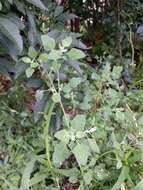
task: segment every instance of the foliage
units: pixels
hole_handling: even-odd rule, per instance
[[[141,20],[138,20],[141,11],[132,19],[136,25],[140,25],[140,27],[133,25],[133,28],[128,21],[124,9],[130,16],[132,6],[137,9],[134,5],[138,2],[136,0],[124,3],[120,15],[124,30],[126,35],[130,37],[129,41],[124,47],[124,40],[120,43],[118,49],[122,48],[123,54],[117,56],[117,52],[115,48],[115,43],[119,43],[118,39],[122,33],[115,37],[117,31],[119,26],[114,26],[113,33],[108,36],[114,43],[108,43],[105,39],[103,46],[106,44],[107,49],[100,54],[96,54],[96,51],[93,46],[92,53],[98,64],[97,67],[92,67],[87,63],[88,59],[92,58],[88,49],[80,40],[81,35],[70,30],[71,28],[67,26],[71,19],[78,19],[75,15],[68,12],[71,8],[81,12],[76,12],[78,16],[89,16],[84,8],[92,8],[94,2],[102,9],[95,9],[96,14],[94,19],[102,19],[103,27],[113,22],[113,15],[108,15],[109,11],[114,12],[115,5],[108,1],[109,4],[105,12],[100,10],[105,10],[102,3],[98,4],[100,1],[78,1],[79,6],[82,6],[80,11],[78,6],[75,8],[75,1],[69,1],[66,5],[64,2],[58,3],[48,0],[27,0],[23,1],[15,0],[9,0],[5,1],[1,0],[0,7],[1,12],[0,17],[0,39],[1,43],[0,54],[0,67],[2,76],[0,86],[0,188],[4,190],[26,190],[30,189],[37,190],[42,189],[54,190],[65,189],[91,190],[95,189],[104,190],[114,190],[123,189],[139,190],[143,188],[143,164],[142,160],[143,152],[142,146],[143,138],[143,133],[142,129],[143,123],[143,105],[142,107],[143,97],[142,88],[140,88],[131,76],[127,77],[127,73],[134,71],[136,73],[136,68],[134,69],[136,46],[134,46],[133,36],[136,28],[139,39],[142,40],[142,32]],[[111,25],[107,29],[110,34]],[[81,28],[85,26],[83,21]],[[140,44],[137,50],[141,50]],[[107,51],[109,48],[112,52]],[[100,17],[104,13],[104,17]],[[10,85],[6,85],[7,81]]]

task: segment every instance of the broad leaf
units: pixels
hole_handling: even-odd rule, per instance
[[[41,36],[42,43],[44,47],[44,49],[48,51],[49,50],[53,50],[55,48],[56,44],[54,39],[50,37],[46,34]]]
[[[20,33],[19,29],[16,24],[15,24],[8,19],[0,17],[0,32],[12,41],[14,44],[19,53],[21,53],[23,49],[23,41],[21,36]]]
[[[76,131],[83,131],[86,123],[86,116],[84,115],[76,115],[72,121],[71,122],[72,129],[74,129]]]
[[[87,164],[88,158],[90,154],[88,146],[84,144],[77,144],[73,150],[73,154],[74,154],[77,161],[79,165],[83,165],[83,166]]]
[[[34,71],[34,69],[30,67],[29,66],[26,70],[26,74],[27,78],[31,77],[33,75]]]
[[[53,160],[54,164],[56,164],[61,165],[63,161],[69,157],[70,156],[70,152],[67,148],[65,144],[62,142],[59,144],[55,145],[53,156]]]
[[[62,45],[65,47],[69,47],[72,43],[72,37],[66,37],[66,38],[62,40]]]
[[[41,0],[24,0],[36,6],[41,9],[46,10],[47,10],[47,9],[44,4],[43,4]]]
[[[78,49],[74,48],[72,48],[67,54],[70,60],[76,60],[84,58],[86,56],[84,52]]]
[[[57,50],[53,50],[48,54],[48,58],[51,60],[55,60],[55,61],[61,58],[62,54],[61,51]]]
[[[67,144],[68,143],[70,139],[69,132],[68,131],[64,129],[65,130],[61,130],[57,132],[56,131],[55,137],[60,140]]]

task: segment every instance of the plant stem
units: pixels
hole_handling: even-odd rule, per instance
[[[53,111],[55,104],[56,103],[52,103],[49,110],[46,120],[44,127],[44,138],[45,142],[46,154],[47,165],[50,170],[52,177],[55,179],[56,183],[56,184],[58,187],[59,189],[59,185],[58,180],[54,171],[52,165],[50,158],[49,145],[49,131],[50,123],[52,116]]]

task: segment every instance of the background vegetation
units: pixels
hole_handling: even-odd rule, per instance
[[[5,190],[82,190],[143,190],[143,91],[142,87],[143,55],[143,4],[142,0],[69,0],[0,0],[0,189]]]

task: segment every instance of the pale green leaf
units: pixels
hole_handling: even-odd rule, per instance
[[[88,139],[89,147],[90,147],[92,151],[99,154],[100,152],[99,146],[97,144],[95,139],[89,138]]]
[[[26,74],[27,78],[31,77],[34,72],[34,69],[30,67],[29,66],[26,70]]]
[[[42,43],[44,48],[46,51],[53,50],[55,48],[56,44],[54,39],[50,37],[46,34],[45,34],[41,36]]]
[[[65,158],[66,159],[70,156],[70,152],[66,146],[62,141],[60,144],[56,144],[54,149],[53,158],[53,163],[56,164],[61,165],[64,160],[65,162]]]
[[[38,62],[34,61],[32,61],[30,65],[31,68],[37,68],[39,66]]]
[[[65,47],[69,47],[72,43],[72,37],[66,37],[66,38],[62,40],[62,45]]]
[[[64,129],[65,130],[61,130],[57,132],[56,131],[55,137],[60,140],[67,144],[68,143],[70,139],[69,132],[68,131]]]
[[[55,60],[55,61],[59,59],[61,59],[62,53],[60,50],[53,50],[48,54],[48,58],[51,60]]]
[[[71,120],[71,125],[74,130],[77,131],[83,131],[86,123],[86,116],[81,114],[80,115],[76,115],[72,121]]]
[[[27,165],[23,173],[23,174],[21,182],[21,186],[20,190],[29,190],[30,186],[30,179],[33,169],[35,163],[37,159],[36,158],[35,156]]]
[[[24,63],[31,63],[31,59],[28,57],[23,57],[22,60]]]
[[[36,50],[31,46],[28,51],[28,56],[33,59],[35,59],[37,55],[38,54]]]
[[[86,56],[84,52],[78,49],[74,48],[72,48],[67,54],[70,60],[76,60],[84,58]]]
[[[48,54],[44,53],[42,53],[41,55],[40,53],[39,60],[42,62],[47,62],[48,60]]]
[[[73,151],[73,155],[74,154],[77,161],[79,165],[83,165],[83,166],[87,164],[88,158],[90,154],[88,146],[84,144],[78,144],[74,147]]]

